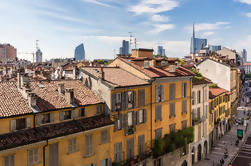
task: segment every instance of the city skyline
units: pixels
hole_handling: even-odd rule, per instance
[[[103,58],[114,58],[114,48],[117,54],[122,40],[129,40],[129,32],[136,36],[138,43],[137,47],[146,48],[152,48],[156,49],[158,45],[163,45],[166,50],[167,56],[176,57],[182,57],[189,54],[190,40],[192,33],[192,24],[195,23],[197,37],[202,38],[207,38],[209,44],[226,46],[235,49],[239,52],[243,49],[247,49],[248,54],[251,50],[248,46],[251,44],[251,34],[249,30],[251,26],[251,0],[225,0],[219,1],[213,0],[205,0],[201,2],[198,0],[158,0],[154,1],[148,0],[131,1],[99,0],[75,0],[71,2],[63,1],[43,1],[39,0],[31,1],[26,0],[21,2],[16,0],[9,2],[2,2],[0,8],[2,13],[0,17],[4,22],[0,34],[1,38],[0,43],[9,43],[16,47],[18,52],[30,52],[35,50],[35,41],[40,40],[40,47],[43,52],[44,59],[73,57],[75,45],[79,43],[85,43],[87,59]],[[31,56],[18,55],[19,58],[25,58],[31,60]]]

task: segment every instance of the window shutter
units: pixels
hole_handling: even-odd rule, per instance
[[[187,113],[187,101],[185,100],[186,101],[182,101],[182,113]]]
[[[136,111],[136,123],[138,126],[139,122],[139,111]]]
[[[161,101],[164,101],[164,89],[163,85],[160,85],[161,98]]]
[[[71,119],[75,119],[75,110],[72,110],[71,113]]]
[[[116,101],[116,94],[112,94],[112,112],[113,112],[117,111],[114,109],[116,109],[115,105]]]
[[[64,112],[59,112],[60,117],[60,121],[63,121],[64,119]]]
[[[122,114],[119,114],[118,119],[119,117],[120,128],[118,129],[122,129],[123,127],[123,118]]]
[[[137,92],[133,91],[133,108],[136,108],[137,107],[136,102],[136,93]]]
[[[129,135],[127,134],[128,130],[128,116],[129,115],[125,114],[123,116],[123,127],[125,131],[125,135]]]
[[[155,98],[155,102],[158,102],[159,90],[158,91],[159,87],[159,86],[156,85],[155,88],[155,94],[156,94]]]
[[[11,131],[17,130],[16,129],[16,120],[11,120]]]
[[[31,126],[31,119],[30,118],[26,118],[26,128],[30,128]]]
[[[118,155],[117,157],[118,149],[118,144],[116,144],[118,143],[114,144],[114,159],[116,163],[118,160]]]
[[[158,106],[156,104],[155,109],[155,121],[159,120],[158,119]]]
[[[136,112],[134,111],[132,113],[132,117],[133,123],[134,133],[136,130]]]
[[[54,113],[52,111],[50,114],[50,121],[51,123],[54,122]]]
[[[174,84],[170,84],[169,95],[170,99],[175,99],[175,89],[176,85]]]
[[[125,103],[124,101],[125,106],[125,110],[129,109],[128,108],[128,103],[129,97],[127,92],[123,93],[125,94]]]
[[[143,122],[145,123],[147,120],[147,112],[144,108],[143,113]]]
[[[108,160],[108,166],[112,166],[112,159],[110,157]]]
[[[101,160],[101,166],[106,166],[106,160]]]
[[[115,124],[114,127],[114,131],[117,131],[118,129],[118,115],[115,115],[114,120]]]
[[[42,121],[41,123],[42,119],[42,115],[39,115],[38,113],[37,117],[36,121],[37,120],[36,122],[37,126],[41,125]]]
[[[139,90],[138,93],[138,106],[141,107],[145,105],[145,90],[143,89],[141,90]]]

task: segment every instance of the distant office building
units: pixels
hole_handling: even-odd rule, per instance
[[[246,63],[247,61],[247,53],[246,49],[243,49],[242,53],[241,51],[243,62]]]
[[[158,53],[157,54],[161,56],[165,56],[165,49],[163,49],[163,46],[158,46]]]
[[[40,49],[37,49],[36,54],[36,63],[42,63],[42,53]]]
[[[75,48],[75,52],[74,56],[75,60],[80,61],[84,60],[85,58],[85,51],[83,43],[80,44],[80,45]]]
[[[123,40],[122,43],[122,47],[120,47],[120,55],[129,55],[129,41]]]
[[[202,49],[207,46],[207,39],[205,39],[195,38],[195,29],[193,24],[193,35],[191,39],[190,53],[193,54],[199,53],[201,49]]]
[[[2,63],[6,63],[10,61],[16,61],[17,54],[16,47],[15,49],[12,45],[8,44],[0,44],[0,60]]]
[[[221,45],[210,45],[209,48],[210,51],[218,51],[222,49]]]

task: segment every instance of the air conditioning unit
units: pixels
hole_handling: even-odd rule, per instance
[[[144,61],[144,68],[149,68],[150,64],[149,61]]]
[[[169,72],[175,72],[176,70],[176,66],[174,65],[170,65],[169,70]]]

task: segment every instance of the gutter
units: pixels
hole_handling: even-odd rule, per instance
[[[46,162],[45,157],[45,150],[48,145],[48,139],[46,139],[46,145],[43,146],[43,166],[47,165],[44,163]]]

